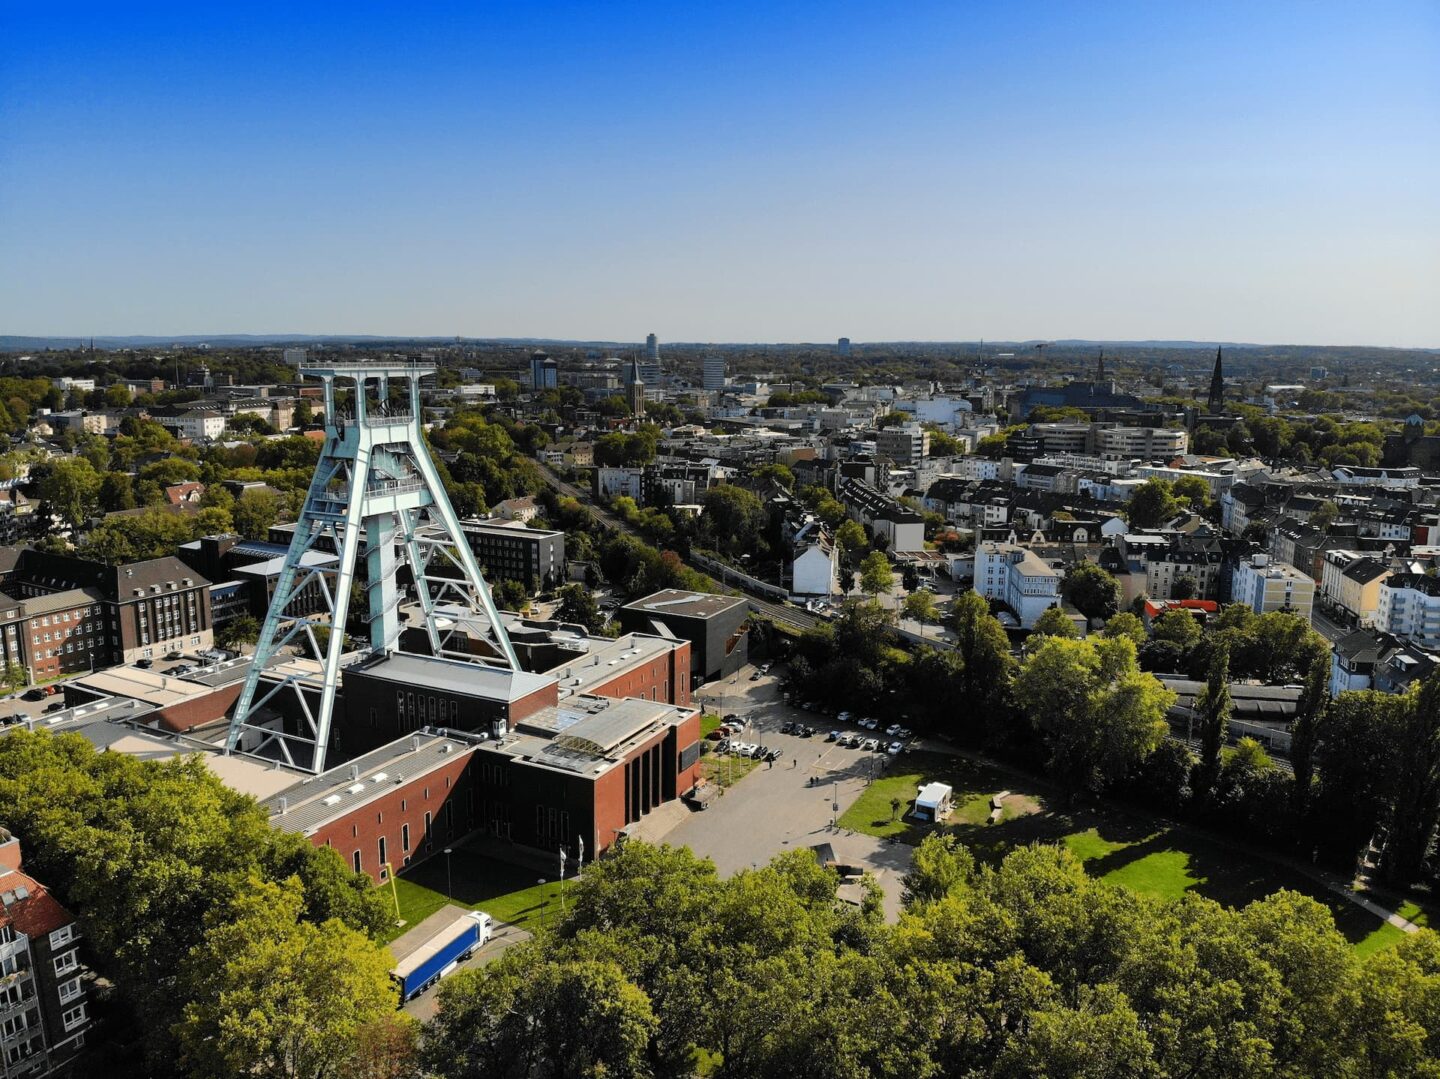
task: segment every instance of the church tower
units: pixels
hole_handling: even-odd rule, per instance
[[[1222,349],[1218,347],[1210,383],[1209,394],[1207,402],[1207,413],[1214,415],[1221,414],[1223,407],[1223,400],[1224,388],[1222,362]]]

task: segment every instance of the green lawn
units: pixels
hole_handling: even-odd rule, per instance
[[[996,768],[945,754],[905,753],[893,761],[888,772],[871,784],[842,816],[839,825],[856,831],[916,844],[935,827],[905,819],[919,785],[937,780],[954,787],[956,809],[947,828],[973,847],[1001,849],[1035,842],[1062,843],[1098,878],[1165,901],[1173,901],[1191,891],[1230,906],[1240,907],[1285,887],[1310,896],[1330,908],[1338,928],[1363,955],[1395,944],[1403,934],[1300,872],[1261,856],[1252,856],[1218,840],[1120,809],[1070,814],[1050,810],[1036,784]],[[1038,813],[1012,814],[1009,799],[1003,820],[989,824],[989,798],[1004,789],[1026,797],[1039,806]],[[1401,915],[1425,925],[1426,911],[1412,902],[1400,907]],[[901,810],[892,820],[891,798],[903,799]]]
[[[989,798],[1013,785],[998,769],[946,754],[912,752],[902,754],[892,760],[886,772],[868,786],[854,804],[847,809],[838,822],[841,827],[881,837],[894,836],[907,843],[917,844],[934,826],[908,819],[918,787],[937,780],[954,788],[955,810],[951,819],[957,824],[986,828],[990,811]],[[902,801],[898,812],[894,812],[891,802],[895,797]]]
[[[455,895],[446,898],[446,856],[439,854],[396,877],[395,888],[404,925],[396,927],[386,939],[393,939],[449,902],[466,908],[483,910],[498,922],[514,923],[532,931],[540,928],[542,912],[548,922],[560,912],[560,885],[557,879],[558,865],[549,874],[503,862],[457,847],[451,857],[451,884]],[[572,862],[567,868],[567,880],[571,878],[575,868]],[[391,890],[388,883],[381,887],[390,900]],[[543,877],[546,882],[543,886],[537,882]]]
[[[709,713],[705,713],[701,715],[700,735],[702,739],[707,738],[709,734],[719,727],[722,721],[721,716]]]

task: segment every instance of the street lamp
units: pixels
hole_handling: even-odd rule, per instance
[[[453,898],[453,887],[451,869],[451,862],[452,848],[446,847],[443,852],[446,860],[447,884],[446,895],[448,900]]]

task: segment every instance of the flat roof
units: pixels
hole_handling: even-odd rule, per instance
[[[670,639],[648,634],[629,633],[613,640],[602,638],[587,638],[584,642],[593,646],[547,671],[548,675],[559,680],[561,697],[587,693],[592,687],[629,669],[666,655],[686,643],[678,639]]]
[[[159,709],[213,693],[213,687],[155,671],[128,666],[120,666],[97,671],[74,680],[75,685],[112,696],[122,696],[144,701]]]
[[[528,764],[596,778],[618,765],[632,747],[650,738],[670,724],[679,723],[695,713],[695,709],[633,698],[579,697],[542,710],[520,722],[513,733],[501,741],[487,744],[487,748],[501,751]]]
[[[349,669],[379,679],[414,686],[421,686],[508,702],[512,702],[555,684],[556,679],[549,675],[539,675],[476,662],[401,652],[393,652]]]
[[[709,618],[746,603],[746,599],[675,589],[665,589],[624,605],[623,609],[658,615],[670,613],[693,617]]]
[[[71,716],[54,727],[57,732],[80,734],[99,750],[124,754],[144,760],[165,760],[199,754],[206,764],[226,786],[240,793],[263,799],[293,785],[302,773],[277,764],[239,755],[225,757],[219,747],[194,738],[155,730],[126,721],[107,718],[107,712],[97,711],[84,715]]]
[[[290,784],[266,798],[263,803],[273,827],[307,835],[364,804],[389,792],[401,781],[413,781],[475,749],[474,742],[426,730],[405,736],[316,776],[308,776]]]

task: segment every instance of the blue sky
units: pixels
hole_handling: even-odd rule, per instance
[[[0,333],[65,334],[272,332],[418,334],[692,340],[1163,338],[1440,346],[1440,3],[1008,3],[747,5],[343,3],[99,4],[0,0]]]

